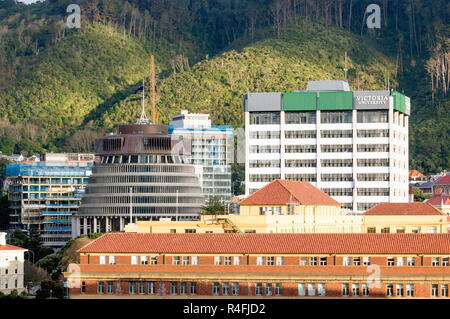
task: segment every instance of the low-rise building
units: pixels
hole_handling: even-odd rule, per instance
[[[448,298],[450,279],[450,234],[151,234],[107,233],[79,250],[80,263],[68,267],[76,272],[68,271],[64,273],[71,298],[190,298],[210,296],[221,298],[282,297],[302,298],[306,297],[403,298]],[[374,272],[380,272],[383,276],[373,276]]]
[[[0,232],[0,293],[8,294],[15,289],[18,293],[24,292],[24,254],[26,249],[11,245],[6,244],[6,233]]]
[[[190,232],[203,233],[207,232],[220,233],[228,232],[249,233],[362,233],[362,216],[347,214],[341,209],[340,204],[325,193],[307,182],[276,180],[239,202],[240,208],[240,214],[235,214],[211,216],[201,216],[200,221],[188,221],[172,222],[164,220],[154,221],[139,221],[135,225],[126,227],[124,231],[131,232],[149,233]]]
[[[364,232],[371,233],[447,233],[449,224],[447,215],[429,203],[417,202],[411,203],[381,203],[373,207],[363,214],[363,224]]]

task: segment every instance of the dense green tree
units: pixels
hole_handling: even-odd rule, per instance
[[[202,210],[201,214],[204,215],[222,215],[227,214],[227,211],[224,203],[217,196],[213,196],[207,201],[206,205],[202,206]]]

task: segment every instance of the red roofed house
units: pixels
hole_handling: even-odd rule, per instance
[[[442,188],[438,188],[434,196],[426,201],[426,203],[430,204],[441,210],[443,212],[448,215],[450,215],[450,196],[447,194],[443,193]]]
[[[371,233],[447,233],[449,224],[447,215],[429,203],[421,202],[414,202],[410,203],[381,203],[371,208],[363,214],[363,224],[364,232]]]
[[[420,172],[416,170],[409,170],[408,176],[409,174],[409,180],[412,181],[426,181],[427,179],[427,177],[423,174]]]
[[[446,195],[450,195],[450,174],[448,174],[440,178],[433,183],[433,193],[434,195],[438,193],[438,192]]]
[[[79,250],[80,264],[69,264],[69,269],[64,274],[71,298],[194,298],[212,296],[221,298],[278,297],[305,298],[349,297],[356,298],[386,298],[448,298],[450,279],[450,234],[170,234],[107,233]],[[382,274],[378,279],[372,275],[377,272]]]
[[[6,244],[6,233],[0,232],[0,292],[7,294],[16,289],[19,294],[24,290],[24,252],[28,250],[22,248]]]

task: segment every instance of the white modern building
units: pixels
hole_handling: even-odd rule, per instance
[[[410,99],[397,91],[350,91],[348,83],[344,81],[313,81],[308,83],[307,90],[284,93],[249,93],[244,96],[246,137],[246,194],[249,195],[275,179],[306,181],[321,189],[342,204],[344,208],[354,212],[363,212],[381,202],[408,202],[408,120],[410,113]]]
[[[191,141],[192,154],[191,159],[192,164],[198,167],[204,195],[206,200],[215,197],[225,202],[230,202],[232,194],[231,173],[231,168],[230,164],[233,160],[234,145],[233,140],[233,126],[223,126],[211,125],[211,121],[208,114],[200,114],[190,113],[186,110],[182,110],[180,114],[173,117],[169,127],[169,134],[176,136],[181,136]]]
[[[24,290],[24,254],[27,250],[22,248],[6,244],[6,233],[0,231],[0,292],[7,294],[16,289],[19,294]]]

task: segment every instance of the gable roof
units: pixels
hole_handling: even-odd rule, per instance
[[[449,196],[445,194],[436,194],[431,198],[427,200],[426,199],[426,203],[436,206],[440,206],[441,204],[446,205],[450,205],[450,196]]]
[[[156,253],[239,254],[247,253],[262,254],[318,254],[322,253],[351,254],[388,254],[415,253],[428,254],[441,253],[450,254],[450,234],[360,234],[355,233],[337,234],[304,234],[256,233],[252,234],[202,233],[196,234],[182,233],[178,234],[168,233],[107,233],[78,250],[79,253]]]
[[[366,215],[447,215],[432,205],[428,203],[424,202],[414,202],[412,203],[382,203],[378,204],[371,208],[363,214]]]
[[[337,206],[341,206],[341,204],[319,189],[307,182],[293,181],[278,179],[268,184],[257,191],[240,202],[239,205],[285,205],[288,203],[297,203],[301,205],[318,205]]]
[[[439,184],[450,184],[450,175],[445,175],[447,176],[444,176],[440,178],[434,182],[434,185]]]
[[[409,173],[409,177],[418,177],[425,178],[426,176],[420,172],[416,170],[409,170],[408,175]]]

